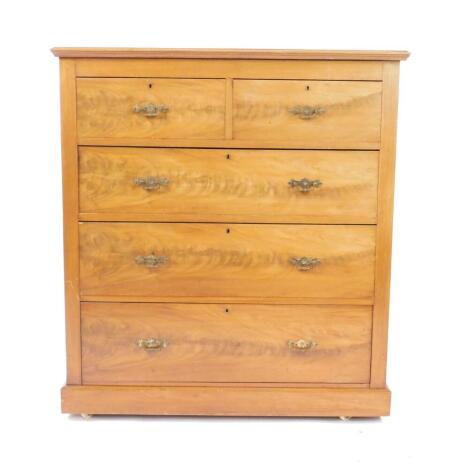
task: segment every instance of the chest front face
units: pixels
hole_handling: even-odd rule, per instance
[[[399,61],[407,54],[390,52],[198,51],[55,50],[61,61],[67,348],[68,376],[63,392],[63,411],[75,413],[336,416],[377,416],[389,414],[390,395],[385,380],[398,77]]]

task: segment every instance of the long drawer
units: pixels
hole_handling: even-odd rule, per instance
[[[80,287],[82,296],[205,297],[261,297],[343,299],[372,303],[374,283],[375,226],[310,225],[142,223],[87,223],[80,223]]]
[[[228,221],[240,222],[335,223],[376,223],[377,201],[378,151],[321,151],[197,149],[81,147],[79,151],[80,211],[82,220],[117,220],[213,222]]]
[[[212,79],[108,78],[79,78],[77,82],[77,113],[78,133],[79,139],[98,138],[155,138],[160,139],[183,138],[193,139],[197,138],[210,139],[224,138],[225,128],[225,79]]]
[[[233,135],[235,139],[256,141],[273,140],[298,142],[312,148],[379,148],[380,136],[382,83],[378,82],[279,80],[235,80],[233,86]]]
[[[371,308],[366,306],[302,306],[170,304],[86,303],[82,303],[82,376],[84,384],[152,384],[162,382],[298,382],[324,383],[368,383],[370,372]]]

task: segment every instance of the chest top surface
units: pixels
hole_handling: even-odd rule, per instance
[[[259,59],[292,60],[370,60],[387,61],[406,60],[410,53],[406,51],[378,50],[312,50],[294,49],[290,50],[282,49],[170,49],[148,48],[89,48],[57,47],[52,49],[53,54],[58,57],[77,58],[158,58],[215,59]]]

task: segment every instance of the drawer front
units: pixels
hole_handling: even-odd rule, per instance
[[[224,137],[225,121],[225,81],[218,79],[151,79],[139,78],[135,79],[81,78],[77,80],[77,109],[78,135],[79,139],[92,138],[154,138],[158,139],[181,138],[190,138],[219,139]]]
[[[301,382],[324,383],[365,383],[369,382],[371,327],[371,308],[366,306],[295,306],[172,304],[86,303],[82,303],[82,376],[84,384],[147,384],[159,382]]]
[[[233,297],[332,298],[372,300],[374,282],[375,226],[309,225],[287,225],[147,223],[80,223],[80,256],[81,294],[90,296],[219,297]]]
[[[376,223],[377,205],[378,152],[369,151],[345,151],[217,150],[81,147],[79,151],[80,173],[80,213],[84,220],[128,220],[176,221],[287,222],[316,223]]]
[[[248,140],[271,140],[294,141],[311,148],[380,148],[381,96],[382,86],[380,82],[326,81],[280,80],[235,80],[233,99],[233,133],[235,139]]]

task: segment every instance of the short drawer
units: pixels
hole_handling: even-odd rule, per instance
[[[375,226],[238,224],[132,223],[109,223],[87,222],[80,224],[80,283],[82,296],[163,297],[260,297],[345,299],[372,303],[374,280],[375,238]]]
[[[134,79],[90,78],[79,78],[77,82],[77,119],[79,139],[98,138],[112,138],[116,139],[145,138],[167,139],[172,138],[188,138],[219,139],[224,137],[225,127],[225,81],[221,79],[158,79],[138,78]]]
[[[371,342],[371,306],[280,306],[260,305],[88,303],[82,305],[82,376],[84,384],[147,384],[163,382],[289,382],[334,383],[365,383],[369,381]]]
[[[221,222],[260,222],[335,223],[376,224],[377,200],[378,151],[321,151],[197,149],[81,147],[79,151],[80,212],[82,220],[95,220]]]
[[[269,141],[279,141],[297,142],[309,148],[380,148],[381,96],[382,86],[380,82],[352,81],[314,81],[292,80],[235,80],[233,87],[233,137],[238,140]]]

